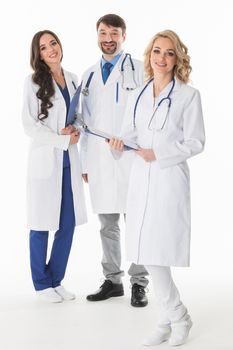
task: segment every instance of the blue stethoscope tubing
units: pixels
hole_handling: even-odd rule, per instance
[[[122,61],[121,65],[120,70],[123,75],[124,71],[124,67],[126,59],[128,58],[130,62],[131,68],[134,75],[135,69],[135,67],[132,59],[131,54],[127,53],[125,53],[125,56],[123,60]],[[89,92],[89,87],[93,77],[94,73],[93,71],[92,71],[89,76],[86,83],[84,88],[82,89],[82,93],[84,96],[88,96]]]
[[[89,76],[85,86],[83,90],[82,89],[82,93],[84,96],[88,96],[89,92],[89,87],[94,74],[94,72],[92,71]]]
[[[135,67],[133,63],[133,61],[131,55],[132,54],[126,53],[125,52],[125,56],[123,60],[122,59],[121,68],[121,72],[124,72],[124,65],[127,58],[128,56],[131,66],[131,68],[133,72],[135,71]]]
[[[155,79],[153,78],[151,79],[150,79],[141,91],[137,98],[134,109],[133,118],[133,125],[135,129],[136,127],[136,121],[135,123],[136,118],[136,114],[139,101],[141,97],[147,88],[150,83]],[[161,99],[158,104],[157,108],[166,100],[168,100],[168,108],[172,107],[171,106],[171,101],[172,103],[171,97],[170,97],[173,91],[175,84],[175,78],[173,77],[172,81],[172,85],[170,90],[167,96]]]

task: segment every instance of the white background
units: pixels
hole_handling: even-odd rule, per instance
[[[80,78],[83,71],[99,59],[100,53],[97,46],[95,24],[98,18],[107,13],[117,13],[125,19],[127,26],[127,39],[123,48],[137,58],[143,59],[143,52],[151,37],[160,30],[169,29],[175,30],[188,47],[193,68],[192,84],[201,91],[207,139],[205,152],[190,161],[192,197],[192,228],[191,269],[175,269],[174,276],[185,298],[201,298],[208,301],[211,296],[214,304],[215,296],[222,296],[217,300],[227,304],[232,310],[232,300],[229,296],[233,293],[232,264],[233,239],[232,222],[233,214],[232,195],[233,168],[232,153],[233,148],[232,81],[233,50],[232,37],[232,6],[230,0],[215,1],[149,0],[141,1],[113,0],[102,0],[30,1],[7,1],[1,10],[0,17],[1,52],[0,56],[1,66],[0,96],[1,100],[1,179],[0,183],[1,213],[0,259],[1,279],[0,296],[28,295],[33,293],[29,267],[28,234],[26,227],[25,199],[26,165],[28,141],[23,132],[21,121],[22,93],[24,78],[30,73],[29,58],[29,49],[32,37],[38,30],[49,29],[57,33],[63,45],[64,54],[63,68],[77,73]],[[92,213],[87,189],[87,201],[89,216],[89,223],[77,229],[66,277],[65,284],[80,294],[85,294],[97,288],[101,274],[101,249],[98,232],[99,226],[97,219]],[[124,232],[122,232],[122,246],[124,253]],[[125,278],[126,289],[129,284],[127,276]],[[123,267],[127,268],[129,264],[123,261]],[[214,314],[210,316],[217,319],[218,315]]]

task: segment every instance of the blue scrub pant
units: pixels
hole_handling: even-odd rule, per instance
[[[36,290],[42,290],[50,287],[54,288],[60,285],[62,280],[64,277],[67,264],[71,248],[75,224],[75,220],[72,189],[71,184],[71,180],[70,167],[63,168],[62,193],[62,197],[59,229],[55,234],[49,261],[46,264],[47,256],[48,239],[49,231],[40,231],[30,230],[30,259],[32,278],[34,286]]]

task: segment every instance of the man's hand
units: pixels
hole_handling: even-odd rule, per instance
[[[150,162],[156,160],[156,157],[153,150],[151,149],[140,149],[135,151],[137,155],[138,155],[143,158],[146,162]]]

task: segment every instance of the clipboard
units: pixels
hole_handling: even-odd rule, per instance
[[[76,118],[76,108],[77,108],[79,104],[81,91],[82,87],[82,82],[77,89],[70,103],[70,104],[67,116],[67,123],[69,124],[73,124]]]
[[[71,101],[67,117],[67,120],[69,124],[73,124],[76,119],[80,125],[78,128],[81,131],[83,131],[88,134],[110,140],[113,136],[107,133],[100,130],[95,129],[86,125],[83,120],[82,116],[78,113],[76,111],[80,101],[81,92],[82,88],[82,83],[81,83],[75,93]],[[124,150],[135,150],[139,149],[138,145],[134,142],[129,140],[123,139],[122,140],[124,144]]]
[[[86,133],[91,135],[109,140],[115,136],[112,135],[97,129],[90,127],[86,126],[88,125],[83,125],[82,128],[82,130]],[[139,147],[135,142],[122,138],[121,140],[123,141],[124,145],[124,149],[127,150],[138,150],[139,148]]]

